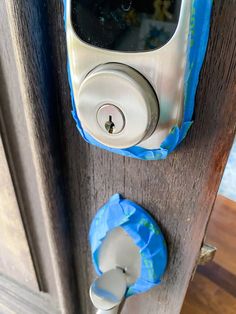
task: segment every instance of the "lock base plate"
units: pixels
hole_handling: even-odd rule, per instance
[[[133,240],[121,227],[117,227],[111,231],[107,235],[103,242],[99,252],[99,268],[103,273],[113,269],[119,268],[125,271],[126,278],[128,286],[133,285],[140,276],[141,270],[141,259],[140,248],[135,244]]]

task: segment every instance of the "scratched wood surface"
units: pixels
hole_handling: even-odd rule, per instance
[[[14,45],[14,54],[5,44],[1,47],[7,60],[18,59],[16,75],[20,78],[21,88],[20,95],[25,97],[19,102],[26,117],[26,127],[14,136],[21,139],[22,133],[30,137],[25,153],[17,146],[21,159],[17,164],[23,174],[27,170],[23,188],[19,192],[26,193],[31,202],[23,198],[28,207],[25,215],[27,219],[32,212],[33,220],[30,235],[36,230],[36,238],[42,236],[42,241],[32,241],[31,246],[37,244],[33,258],[38,262],[39,276],[43,277],[42,287],[54,295],[54,289],[64,313],[95,314],[88,295],[89,286],[94,277],[88,242],[88,232],[91,221],[96,211],[114,193],[119,192],[143,206],[157,219],[167,239],[170,257],[168,268],[162,286],[146,294],[131,298],[127,301],[122,313],[148,314],[172,314],[179,313],[191,275],[195,265],[223,171],[233,139],[236,125],[235,95],[235,69],[236,65],[235,50],[235,14],[236,4],[234,0],[214,0],[211,34],[206,61],[202,72],[196,102],[195,123],[183,145],[165,161],[139,161],[117,156],[90,146],[83,141],[77,131],[71,115],[70,94],[67,78],[66,65],[66,46],[63,19],[63,5],[61,1],[55,0],[41,1],[5,0],[0,3],[0,9],[4,2],[11,20],[10,27]],[[3,66],[10,97],[17,104],[17,91],[12,91],[8,86],[16,80],[7,70],[4,62]],[[8,133],[13,134],[8,142],[12,152],[14,130],[8,127]],[[14,116],[14,124],[18,126],[14,113],[8,114],[7,105],[4,111],[5,116]],[[31,198],[35,192],[38,198],[34,210]],[[38,213],[43,213],[40,217],[40,228],[35,221]],[[27,168],[27,161],[31,172],[31,181]],[[41,253],[45,245],[45,254]]]

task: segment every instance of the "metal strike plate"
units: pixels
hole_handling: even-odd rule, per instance
[[[207,244],[203,244],[203,245],[201,248],[197,262],[191,276],[191,280],[193,280],[196,272],[199,265],[205,265],[210,262],[213,261],[215,255],[217,250],[217,248],[211,245]]]
[[[213,261],[215,255],[217,250],[217,248],[209,244],[204,244],[201,249],[199,259],[198,261],[198,265],[205,265],[210,262]]]

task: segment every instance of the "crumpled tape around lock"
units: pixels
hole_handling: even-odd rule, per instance
[[[142,207],[131,201],[123,198],[118,194],[114,194],[104,206],[100,208],[92,222],[89,234],[93,263],[98,276],[102,274],[99,268],[98,257],[99,259],[99,250],[108,232],[117,227],[123,228],[132,238],[137,246],[140,248],[141,260],[141,275],[133,285],[128,288],[126,297],[145,292],[161,283],[161,278],[165,271],[167,264],[167,245],[160,229],[154,220]]]

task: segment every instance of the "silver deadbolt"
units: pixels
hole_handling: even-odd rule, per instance
[[[111,104],[107,104],[105,105],[104,105],[100,108],[99,109],[97,113],[97,120],[101,128],[107,133],[113,135],[113,134],[117,134],[121,132],[125,126],[125,118],[123,112],[117,107]]]
[[[80,118],[83,129],[99,142],[107,146],[115,148],[126,148],[131,147],[150,137],[156,128],[159,117],[159,106],[157,97],[152,87],[146,79],[136,70],[124,64],[112,63],[103,64],[93,69],[86,77],[81,84],[78,94],[79,101],[76,108]]]

